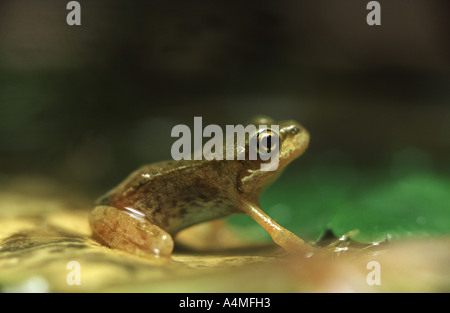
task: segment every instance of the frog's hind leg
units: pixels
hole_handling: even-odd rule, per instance
[[[298,237],[294,234],[278,224],[266,214],[264,212],[260,207],[251,203],[246,203],[243,209],[245,213],[249,215],[269,233],[274,241],[276,243],[287,251],[291,253],[304,253],[304,255],[309,257],[315,253],[317,249],[313,247],[303,240]]]
[[[91,213],[89,219],[94,238],[112,248],[120,249],[133,254],[146,257],[167,256],[171,254],[174,245],[172,237],[164,230],[141,217],[135,216],[117,208],[109,206],[97,206]]]

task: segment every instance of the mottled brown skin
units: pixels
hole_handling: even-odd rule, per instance
[[[285,166],[305,151],[309,142],[308,132],[294,121],[276,122],[267,118],[255,118],[251,123],[255,125],[279,125],[279,165],[276,171],[260,171],[261,160],[190,160],[160,162],[144,166],[133,173],[119,185],[98,200],[97,207],[91,212],[90,222],[94,237],[108,246],[143,256],[170,255],[173,249],[173,238],[180,230],[199,223],[228,216],[237,213],[247,213],[268,231],[276,243],[289,251],[304,251],[309,253],[312,248],[299,238],[276,223],[261,210],[258,203],[259,195],[270,182],[277,178]],[[245,147],[248,149],[248,139]]]

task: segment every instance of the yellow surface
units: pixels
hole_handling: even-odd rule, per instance
[[[448,238],[420,240],[391,243],[380,247],[372,246],[345,248],[326,256],[307,259],[286,255],[277,247],[271,244],[253,244],[234,242],[228,245],[222,242],[213,249],[201,244],[202,240],[195,240],[203,232],[198,229],[189,234],[183,234],[184,249],[178,245],[172,258],[145,259],[105,247],[90,239],[90,231],[87,219],[91,201],[80,195],[65,191],[52,182],[26,179],[5,183],[0,193],[0,287],[2,292],[99,292],[277,292],[334,292],[449,291],[450,281],[450,242]],[[370,261],[376,261],[380,266],[380,285],[371,285],[366,282],[371,270],[366,267]],[[73,268],[66,268],[71,260],[79,263],[80,285],[68,285],[67,278]]]

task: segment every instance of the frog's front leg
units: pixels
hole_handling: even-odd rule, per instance
[[[278,224],[265,213],[259,206],[249,202],[245,202],[243,208],[244,212],[250,216],[268,232],[271,236],[275,243],[279,245],[287,251],[293,253],[303,253],[307,256],[310,256],[316,252],[316,248],[313,247],[303,240],[298,237],[294,234]]]
[[[174,244],[172,237],[165,231],[153,224],[143,217],[135,216],[117,208],[109,206],[97,206],[91,213],[89,219],[93,234],[93,237],[110,247],[120,249],[136,255],[147,257],[164,256],[169,256],[173,250]]]

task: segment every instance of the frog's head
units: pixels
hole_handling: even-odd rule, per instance
[[[251,143],[256,141],[256,152],[258,156],[256,160],[247,159],[244,163],[244,168],[241,174],[240,183],[239,187],[241,191],[259,194],[267,185],[279,176],[286,165],[302,154],[307,149],[309,142],[309,134],[300,124],[292,120],[279,122],[267,117],[260,116],[252,119],[248,125],[255,125],[257,130],[254,134],[250,134],[246,143],[246,148],[250,153],[254,147]]]

